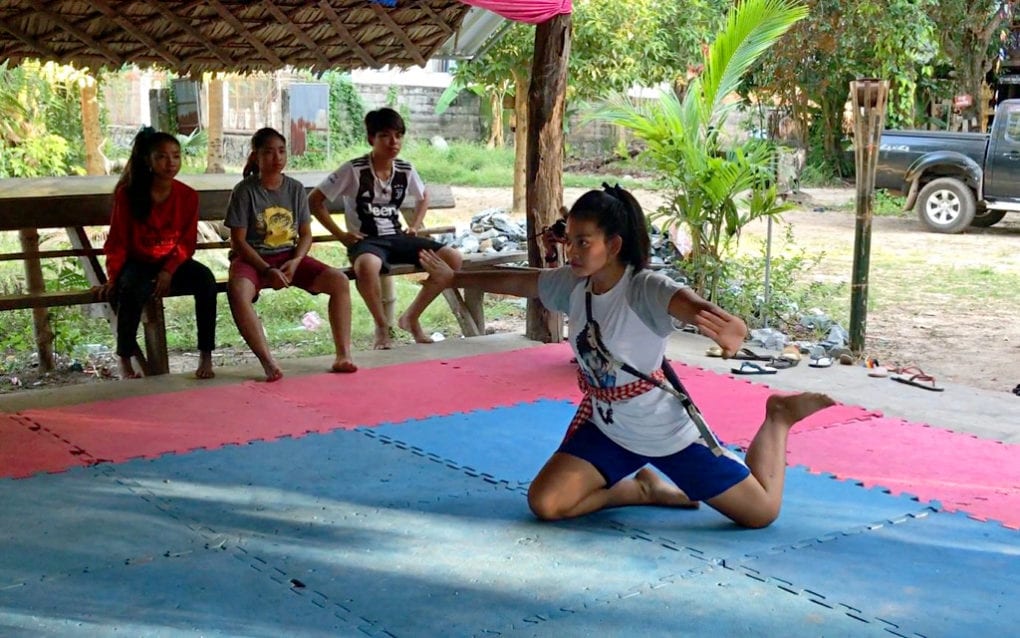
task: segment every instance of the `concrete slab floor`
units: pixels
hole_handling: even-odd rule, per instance
[[[994,392],[946,382],[944,392],[932,392],[894,382],[887,378],[868,378],[865,367],[834,364],[828,368],[810,368],[805,358],[798,366],[780,371],[774,375],[746,377],[749,381],[762,383],[781,391],[823,391],[842,403],[881,411],[888,416],[1009,443],[1020,443],[1020,397],[1004,392]],[[242,382],[262,378],[261,367],[253,365],[216,368],[216,379],[201,382],[185,373],[135,380],[100,383],[29,391],[0,396],[0,412],[11,413],[31,408],[43,408]],[[429,345],[402,345],[389,351],[360,351],[355,354],[358,365],[366,368],[439,358],[451,358],[526,348],[541,345],[520,335],[506,333],[466,339],[453,338]],[[712,342],[703,336],[677,332],[670,341],[666,354],[673,360],[727,375],[739,362],[704,356]],[[281,360],[286,376],[296,376],[325,372],[332,361],[331,356]]]

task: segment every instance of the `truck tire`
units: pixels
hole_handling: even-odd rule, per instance
[[[956,178],[945,177],[933,180],[923,187],[918,196],[916,211],[921,222],[931,231],[942,233],[960,233],[973,223],[976,212],[975,196],[968,186]]]
[[[1002,220],[1006,216],[1006,211],[1002,210],[989,210],[982,206],[977,211],[971,225],[975,227],[982,227],[980,228],[990,227]]]

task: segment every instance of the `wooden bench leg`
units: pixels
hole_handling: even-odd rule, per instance
[[[146,374],[151,375],[169,374],[168,352],[166,340],[166,333],[164,307],[162,298],[153,298],[145,307],[143,315],[143,325],[147,364]]]
[[[476,288],[468,288],[463,290],[464,302],[480,334],[485,335],[484,299],[484,291]]]
[[[444,289],[443,294],[449,305],[461,328],[463,336],[468,337],[480,336],[481,333],[459,290],[455,289]]]

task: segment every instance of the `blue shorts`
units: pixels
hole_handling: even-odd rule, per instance
[[[607,486],[611,486],[649,464],[658,469],[680,488],[691,500],[705,501],[721,494],[751,474],[739,457],[725,449],[723,455],[717,457],[701,439],[672,455],[661,457],[650,457],[631,452],[610,439],[592,422],[587,421],[572,436],[561,444],[557,452],[569,454],[591,463],[606,478]]]

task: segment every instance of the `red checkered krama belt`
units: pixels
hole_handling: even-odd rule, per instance
[[[657,387],[656,385],[648,381],[640,379],[622,386],[607,388],[596,387],[591,385],[582,370],[579,367],[577,373],[578,385],[584,396],[565,434],[563,441],[569,439],[581,425],[590,419],[592,415],[592,398],[607,403],[634,398],[643,394]],[[649,376],[657,382],[663,382],[665,378],[663,371],[659,369]]]

